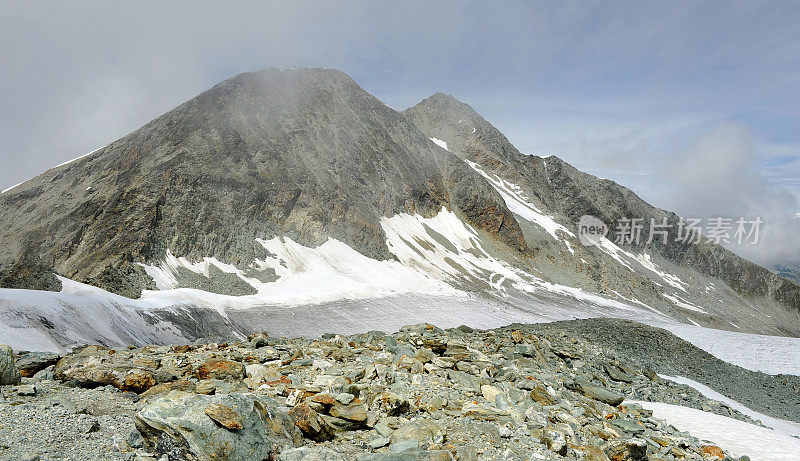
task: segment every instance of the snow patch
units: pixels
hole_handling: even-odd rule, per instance
[[[414,268],[448,283],[457,284],[467,282],[487,283],[494,291],[504,295],[511,288],[527,293],[548,292],[570,297],[601,306],[630,311],[634,309],[631,305],[586,292],[577,288],[547,282],[529,273],[513,267],[507,263],[490,255],[480,243],[480,237],[475,229],[459,220],[453,212],[443,208],[438,215],[428,219],[419,215],[399,214],[389,218],[381,218],[381,225],[387,236],[387,244],[390,250],[404,266]]]
[[[800,338],[764,335],[728,331],[689,325],[680,323],[653,324],[666,329],[682,339],[726,362],[733,364],[752,371],[758,371],[769,374],[786,374],[800,376]]]
[[[428,138],[436,144],[444,149],[449,151],[448,147],[446,142],[440,139],[436,138]]]
[[[636,256],[627,253],[639,262],[643,267],[659,276],[663,280],[670,285],[683,291],[686,292],[686,287],[689,285],[676,276],[662,271],[653,263],[649,254],[645,253]]]
[[[250,268],[261,272],[272,268],[279,279],[273,282],[263,282],[232,265],[223,263],[212,257],[206,257],[197,262],[192,262],[183,257],[177,258],[169,252],[159,266],[144,265],[144,269],[155,281],[160,291],[145,291],[141,299],[165,306],[187,301],[207,307],[216,308],[224,315],[225,309],[239,309],[265,305],[277,305],[290,306],[321,303],[342,300],[367,299],[406,293],[458,296],[464,294],[450,286],[426,274],[404,266],[396,261],[380,261],[364,256],[342,242],[332,238],[316,248],[306,247],[288,238],[276,237],[268,240],[256,239],[271,255],[262,260],[256,259]],[[209,277],[211,265],[228,274],[234,274],[257,290],[257,294],[241,296],[222,295],[194,289],[178,288],[177,268],[183,268],[204,276]]]
[[[794,422],[772,417],[758,412],[736,401],[725,396],[705,385],[687,378],[679,376],[659,375],[661,378],[691,387],[697,390],[708,399],[719,401],[775,430],[794,437],[800,437],[800,424]]]
[[[531,222],[541,227],[557,240],[561,241],[564,237],[557,232],[565,234],[575,238],[575,234],[562,225],[558,223],[550,216],[546,215],[534,205],[532,204],[519,186],[504,180],[495,174],[489,174],[477,163],[465,160],[471,167],[489,181],[492,186],[500,193],[510,211]]]
[[[690,303],[684,299],[676,295],[672,295],[664,293],[661,295],[666,298],[676,305],[682,308],[705,314],[707,314],[707,311],[695,305]]]
[[[695,436],[709,441],[715,444],[737,456],[749,455],[753,461],[783,461],[795,458],[800,451],[800,440],[790,436],[785,433],[751,424],[731,418],[686,407],[662,403],[638,401],[631,401],[628,403],[636,403],[647,409],[652,410],[656,418],[662,419],[680,430],[689,432]]]
[[[610,256],[620,264],[632,271],[635,272],[633,264],[637,263],[646,270],[656,275],[660,280],[673,287],[686,292],[686,288],[688,284],[675,275],[665,272],[658,268],[649,254],[645,253],[636,255],[623,249],[607,238],[603,237],[594,245],[604,253]],[[663,286],[659,282],[653,281],[657,286]]]

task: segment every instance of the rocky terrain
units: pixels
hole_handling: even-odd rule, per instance
[[[664,331],[627,321],[586,320],[539,325],[513,325],[493,330],[476,330],[466,327],[443,330],[428,324],[410,325],[391,335],[377,330],[348,336],[329,334],[317,339],[273,337],[266,333],[253,334],[242,342],[112,348],[86,345],[64,355],[0,349],[0,460],[288,460],[555,460],[559,459],[628,460],[734,459],[711,441],[697,439],[652,416],[652,412],[631,401],[669,402],[750,422],[754,421],[720,402],[710,401],[693,389],[658,378],[657,373],[678,371],[693,379],[706,379],[695,372],[701,369],[746,390],[754,375],[717,360]],[[776,379],[760,399],[778,401],[797,389]],[[761,405],[767,413],[772,407],[786,419],[799,420],[796,403],[794,412],[779,406]],[[690,367],[691,354],[703,358],[698,367]],[[657,353],[667,343],[676,354]]]
[[[733,331],[800,337],[800,286],[713,244],[676,242],[678,215],[652,206],[621,185],[581,172],[558,158],[523,154],[496,128],[466,104],[440,92],[401,112],[386,105],[341,72],[331,69],[272,69],[240,74],[222,82],[122,138],[0,193],[0,335],[17,348],[60,351],[78,344],[139,345],[155,342],[192,342],[197,338],[258,332],[269,317],[332,303],[351,320],[362,306],[379,298],[403,306],[409,296],[450,309],[462,307],[467,296],[496,310],[546,304],[552,313],[574,308],[577,312],[551,318],[579,318],[597,309],[611,316],[631,308],[671,321]],[[642,242],[583,246],[575,222],[587,213],[610,225],[620,217],[644,221]],[[669,233],[646,244],[651,219],[673,225]],[[372,325],[342,325],[337,334],[382,326],[380,318]],[[440,320],[423,316],[406,323]]]
[[[403,212],[430,216],[444,206],[461,214],[465,220],[517,251],[527,249],[518,224],[495,190],[456,156],[434,145],[407,119],[358,86],[352,79],[338,71],[325,69],[269,70],[245,73],[225,81],[91,155],[59,167],[0,195],[0,286],[58,291],[60,284],[52,272],[129,297],[138,297],[143,289],[157,288],[139,264],[163,260],[167,251],[196,260],[209,255],[244,268],[267,253],[254,239],[284,236],[308,246],[318,246],[332,236],[371,258],[390,258],[379,218]],[[255,294],[254,287],[218,269],[202,278],[186,269],[178,274],[179,285],[233,295]],[[275,280],[275,271],[246,271],[262,282]]]

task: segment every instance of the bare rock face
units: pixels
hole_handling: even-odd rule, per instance
[[[672,226],[667,239],[656,239],[648,244],[645,239],[631,247],[636,252],[648,251],[659,254],[669,261],[707,276],[719,278],[745,297],[775,300],[795,310],[800,308],[800,285],[738,256],[721,246],[707,243],[694,244],[676,241],[679,217],[674,213],[657,208],[647,203],[630,190],[614,182],[582,172],[555,156],[541,157],[520,153],[503,134],[466,104],[449,95],[437,93],[403,112],[426,136],[446,141],[450,151],[464,159],[477,164],[490,174],[494,174],[522,188],[525,194],[555,217],[557,221],[573,230],[582,215],[594,216],[607,223],[612,223],[621,218],[641,218],[644,224],[643,235],[649,233],[651,218],[658,224],[664,219]],[[797,331],[795,326],[785,327],[786,334],[795,335]]]
[[[382,103],[341,72],[325,69],[267,70],[242,74],[221,83],[125,137],[88,156],[46,172],[0,196],[0,286],[57,290],[60,286],[52,271],[132,298],[155,285],[138,263],[159,262],[168,250],[191,259],[209,256],[244,267],[265,252],[254,239],[286,236],[307,246],[318,246],[332,236],[365,255],[379,259],[391,258],[379,218],[405,212],[431,216],[445,206],[512,249],[527,249],[519,226],[496,191],[458,158],[429,141],[406,117]],[[237,279],[219,284],[187,279],[186,285],[228,294],[252,294],[252,288]]]

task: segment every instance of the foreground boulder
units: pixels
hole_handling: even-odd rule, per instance
[[[19,356],[16,361],[16,365],[22,377],[32,377],[38,372],[56,363],[60,357],[58,354],[47,352],[26,352]]]
[[[12,385],[20,383],[21,377],[19,371],[16,366],[15,359],[12,349],[6,345],[0,345],[0,385]]]
[[[73,381],[80,386],[90,388],[101,386],[110,385],[124,391],[143,392],[158,383],[151,366],[141,365],[122,359],[116,351],[99,346],[87,346],[75,354],[59,359],[54,368],[54,377],[59,380],[66,381]],[[140,359],[139,363],[147,363]]]
[[[170,460],[217,460],[244,461],[272,459],[283,447],[292,446],[301,437],[287,417],[271,402],[248,394],[240,393],[217,395],[203,395],[173,390],[167,395],[154,401],[141,410],[136,416],[135,424],[148,447],[158,453],[168,455]]]

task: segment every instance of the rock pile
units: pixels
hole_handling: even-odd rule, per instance
[[[104,451],[103,459],[170,460],[281,460],[285,461],[340,460],[380,461],[395,460],[540,460],[563,459],[611,460],[666,460],[733,459],[717,446],[677,430],[638,405],[624,402],[631,397],[692,406],[747,420],[744,416],[719,403],[710,408],[707,400],[689,388],[662,381],[651,369],[638,367],[592,343],[559,333],[534,334],[532,329],[521,325],[482,332],[465,327],[445,330],[422,324],[405,327],[393,335],[375,331],[348,336],[326,335],[322,339],[274,338],[262,333],[250,336],[246,342],[114,349],[87,345],[58,359],[21,354],[18,364],[25,367],[25,385],[37,388],[31,393],[18,392],[25,386],[3,387],[4,403],[14,398],[32,407],[67,392],[111,395],[126,402],[111,430],[100,420],[96,429],[117,443],[73,459],[89,459]],[[4,434],[0,455],[23,457]],[[99,412],[87,411],[81,415],[114,412],[107,408]]]

